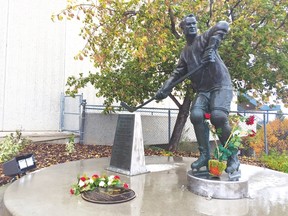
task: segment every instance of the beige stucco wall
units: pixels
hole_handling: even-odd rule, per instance
[[[79,30],[78,26],[72,27],[73,21],[67,24],[66,21],[53,23],[51,19],[51,15],[65,7],[66,0],[2,0],[0,10],[0,114],[0,131],[6,131],[19,129],[24,130],[59,130],[60,94],[65,91],[65,81],[67,77],[72,74],[77,74],[82,71],[87,71],[88,66],[87,62],[76,62],[73,57],[81,46],[80,39],[75,31]]]

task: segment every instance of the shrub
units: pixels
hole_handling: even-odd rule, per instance
[[[75,148],[75,135],[73,134],[71,134],[70,138],[69,136],[69,141],[67,142],[65,147],[66,149],[67,155],[68,155],[75,152],[76,151]]]
[[[22,133],[20,131],[16,131],[16,135],[15,135],[12,133],[4,137],[4,141],[3,139],[0,143],[0,163],[6,162],[16,156],[24,147],[26,145],[31,143],[31,140],[22,137]]]
[[[279,171],[283,172],[288,173],[288,155],[286,152],[280,153],[274,150],[268,155],[264,154],[263,154],[260,159],[261,161],[265,163],[268,168]]]

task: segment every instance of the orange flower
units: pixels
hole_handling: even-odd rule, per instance
[[[220,176],[221,174],[218,167],[210,167],[210,173],[216,176]]]

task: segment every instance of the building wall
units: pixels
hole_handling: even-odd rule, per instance
[[[10,1],[10,7],[8,19],[7,56],[5,95],[4,117],[3,122],[6,130],[12,130],[16,128],[22,129],[37,130],[41,128],[44,130],[52,130],[58,127],[59,122],[54,118],[59,116],[59,111],[58,107],[59,101],[59,92],[62,88],[64,80],[63,74],[65,58],[64,59],[65,47],[65,43],[63,43],[65,36],[65,22],[60,25],[55,25],[48,19],[51,11],[56,9],[53,3],[58,0],[54,0],[48,5],[43,4],[43,1],[15,1]],[[34,8],[33,13],[28,12]]]
[[[87,62],[76,62],[73,58],[79,48],[84,43],[78,43],[80,39],[75,31],[80,29],[77,25],[72,27],[73,22],[68,23],[65,21],[53,23],[51,19],[52,13],[56,13],[65,7],[66,0],[2,0],[0,10],[0,113],[0,131],[27,130],[32,131],[55,130],[59,130],[60,102],[60,93],[65,91],[65,84],[66,78],[70,75],[79,73],[82,69],[88,72],[88,67]]]
[[[5,97],[5,89],[6,71],[6,56],[7,48],[6,50],[7,38],[7,26],[8,6],[8,1],[10,0],[4,0],[1,2],[0,13],[0,131],[3,130],[4,109]]]

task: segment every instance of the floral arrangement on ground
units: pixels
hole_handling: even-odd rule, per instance
[[[82,193],[82,192],[91,191],[98,187],[106,188],[121,187],[128,189],[129,187],[127,183],[122,183],[119,176],[115,175],[111,175],[109,176],[105,175],[105,174],[100,176],[96,174],[95,174],[90,177],[89,177],[85,174],[81,176],[78,176],[77,179],[77,183],[73,184],[70,190],[70,194],[74,195],[78,195]]]

